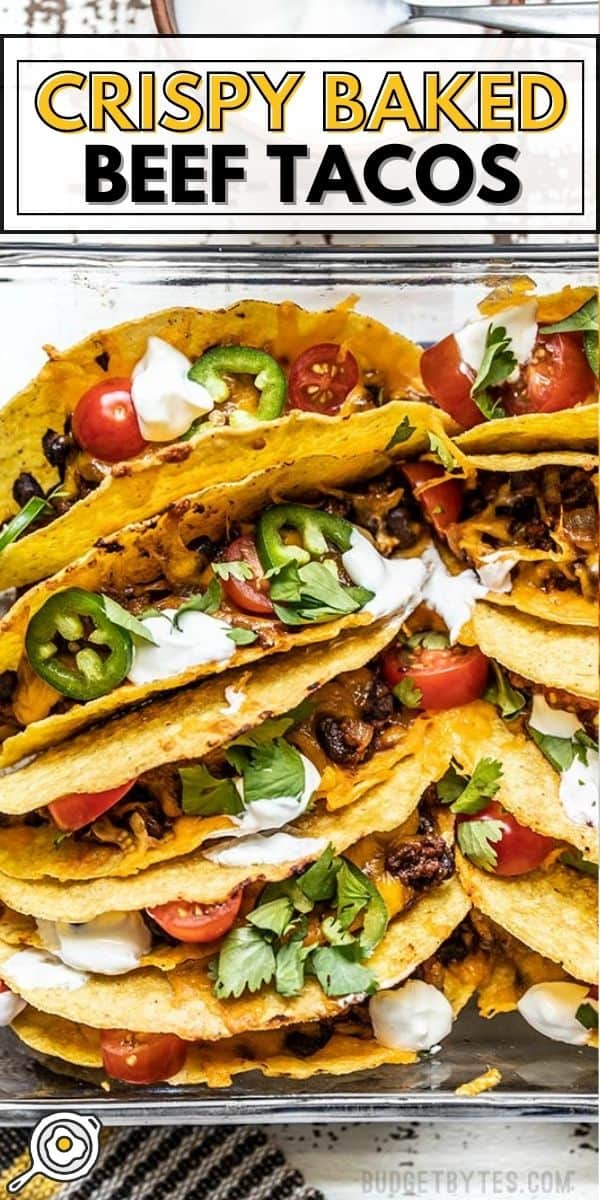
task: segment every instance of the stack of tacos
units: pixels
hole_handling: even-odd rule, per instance
[[[449,1037],[455,1017],[474,996],[484,1017],[515,1009],[538,1031],[579,1046],[593,1041],[597,1024],[596,892],[597,528],[595,425],[597,301],[589,288],[537,298],[526,281],[514,281],[483,301],[481,319],[425,351],[344,305],[325,314],[249,301],[214,314],[182,308],[94,336],[63,356],[53,350],[41,375],[0,416],[9,486],[0,543],[0,582],[13,587],[0,628],[0,1017],[35,1053],[124,1082],[226,1085],[241,1071],[306,1078],[411,1062]]]

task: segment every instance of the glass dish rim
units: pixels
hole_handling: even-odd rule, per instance
[[[0,264],[8,270],[99,269],[121,266],[157,273],[181,270],[182,274],[201,265],[213,282],[221,276],[235,283],[293,283],[301,270],[303,284],[348,283],[350,272],[358,287],[367,280],[389,286],[396,275],[406,284],[472,282],[482,276],[551,271],[572,277],[581,271],[597,272],[598,250],[595,243],[556,246],[552,244],[494,244],[407,246],[302,246],[230,244],[222,245],[133,244],[102,242],[53,243],[44,240],[33,242],[6,242],[0,246]],[[98,1114],[106,1125],[184,1122],[206,1124],[228,1120],[237,1123],[318,1122],[420,1120],[438,1121],[519,1119],[553,1121],[574,1121],[595,1118],[596,1094],[516,1090],[492,1092],[476,1097],[461,1097],[448,1090],[368,1094],[366,1083],[342,1094],[336,1094],[334,1076],[329,1090],[311,1095],[291,1092],[277,1096],[263,1095],[258,1091],[242,1096],[209,1093],[201,1098],[168,1093],[110,1097],[61,1097],[58,1103],[63,1108],[70,1104],[78,1111]],[[46,1113],[56,1111],[57,1099],[46,1096],[0,1100],[0,1125],[33,1124]]]

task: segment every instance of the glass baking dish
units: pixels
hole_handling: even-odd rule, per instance
[[[449,248],[366,248],[346,249],[318,248],[212,247],[207,248],[5,245],[0,248],[0,298],[3,315],[2,403],[27,382],[44,361],[43,345],[67,346],[95,329],[175,304],[217,308],[243,298],[291,299],[310,308],[328,307],[354,293],[359,308],[418,341],[431,342],[466,320],[485,291],[502,277],[528,275],[546,292],[570,283],[596,284],[597,252],[595,245]],[[339,1079],[319,1075],[306,1082],[264,1079],[256,1073],[241,1077],[231,1088],[213,1092],[201,1086],[177,1091],[164,1086],[136,1090],[114,1085],[109,1093],[102,1092],[92,1074],[77,1080],[51,1071],[28,1053],[9,1030],[0,1031],[0,1125],[35,1122],[44,1112],[71,1109],[96,1112],[106,1124],[313,1121],[496,1118],[512,1116],[571,1120],[594,1115],[597,1089],[595,1057],[589,1052],[542,1039],[514,1013],[486,1023],[468,1008],[439,1054],[410,1067],[390,1067]],[[503,1077],[497,1089],[475,1098],[455,1096],[453,1089],[490,1067],[497,1066]]]

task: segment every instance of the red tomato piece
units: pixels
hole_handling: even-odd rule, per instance
[[[54,822],[61,830],[70,832],[78,830],[91,823],[111,808],[130,791],[136,781],[132,780],[111,789],[96,793],[76,793],[59,798],[48,805],[48,810]]]
[[[445,471],[440,465],[429,462],[406,463],[402,469],[413,489],[416,498],[437,532],[441,533],[459,519],[462,503],[462,485],[458,480],[446,479],[437,486],[422,488],[422,485],[435,478],[445,476]]]
[[[184,901],[175,901],[147,910],[150,917],[167,933],[181,942],[190,943],[202,943],[211,942],[220,938],[231,928],[238,914],[242,899],[242,888],[220,903],[208,906]]]
[[[102,1059],[106,1073],[111,1078],[134,1084],[149,1084],[161,1082],[171,1078],[181,1070],[185,1062],[187,1051],[187,1043],[174,1034],[135,1033],[122,1030],[102,1030],[100,1034]]]
[[[560,333],[543,336],[543,326],[536,341],[530,363],[524,369],[523,388],[507,395],[504,408],[512,415],[533,412],[553,412],[567,409],[582,403],[594,393],[595,377],[585,357],[581,336],[575,333]]]
[[[142,437],[131,395],[131,380],[123,378],[116,378],[103,381],[93,386],[81,397],[73,414],[72,423],[73,433],[78,444],[94,458],[111,463],[130,459],[142,452],[148,444]]]
[[[310,348],[303,352],[293,364],[290,371],[288,382],[289,405],[293,408],[330,415],[338,411],[349,393],[357,384],[359,377],[359,369],[357,361],[350,351],[335,343],[324,343]]]
[[[252,571],[252,579],[239,580],[231,577],[221,582],[227,596],[235,606],[248,613],[258,615],[271,615],[274,609],[268,594],[269,583],[265,578],[254,540],[249,536],[241,536],[233,541],[226,549],[224,556],[226,562],[243,561]]]
[[[435,345],[425,350],[420,363],[421,374],[427,391],[439,407],[453,417],[455,421],[466,430],[486,420],[484,415],[477,406],[471,395],[471,389],[476,375],[462,358],[455,337],[451,334]]]
[[[502,839],[492,844],[497,856],[497,864],[492,873],[503,876],[517,876],[525,874],[538,868],[550,852],[555,849],[558,843],[554,839],[540,834],[523,825],[497,801],[492,800],[488,805],[476,814],[459,814],[458,822],[491,819],[500,821],[503,827]]]
[[[477,647],[467,648],[460,646],[437,649],[419,647],[413,650],[397,644],[387,650],[383,659],[383,672],[386,680],[392,688],[405,679],[409,679],[422,694],[418,707],[425,710],[442,710],[456,707],[469,703],[482,695],[487,685],[489,666],[489,660]]]

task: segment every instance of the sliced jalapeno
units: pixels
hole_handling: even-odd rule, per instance
[[[349,549],[353,527],[351,523],[343,518],[308,507],[294,504],[272,506],[264,512],[259,521],[257,531],[257,550],[264,570],[278,570],[290,563],[303,565],[314,559],[323,557],[330,550],[330,543],[343,553]],[[284,528],[294,530],[300,537],[301,545],[284,543],[281,533]]]
[[[26,653],[33,670],[46,682],[62,694],[74,700],[89,701],[111,692],[128,675],[133,659],[133,643],[129,633],[109,620],[104,611],[101,597],[76,587],[58,592],[50,597],[30,621],[25,640]]]
[[[248,374],[254,377],[255,386],[261,394],[256,416],[260,420],[272,420],[281,415],[286,401],[287,387],[285,374],[275,359],[264,351],[244,346],[233,345],[216,347],[207,351],[194,363],[189,372],[189,378],[205,387],[216,404],[223,403],[229,398],[230,387],[224,375]]]

